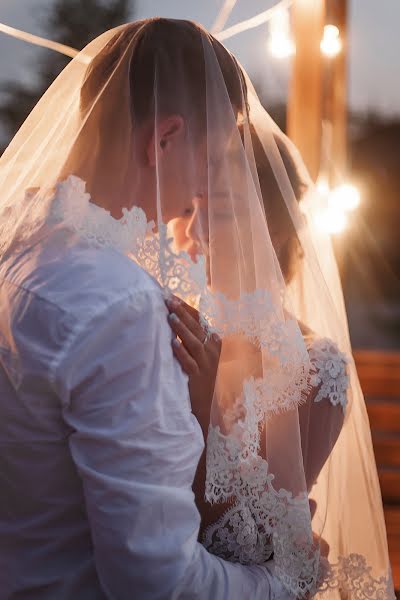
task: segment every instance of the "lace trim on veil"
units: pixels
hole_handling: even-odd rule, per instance
[[[359,554],[353,553],[345,557],[340,557],[336,563],[332,564],[328,564],[325,558],[321,561],[318,588],[318,594],[322,595],[337,590],[344,595],[352,594],[358,600],[395,600],[394,586],[392,576],[390,572],[387,575],[376,578],[371,574],[371,568],[367,564],[365,557]]]
[[[117,248],[124,253],[136,253],[141,242],[154,227],[154,222],[148,223],[144,211],[135,205],[129,210],[123,209],[123,216],[118,220],[113,218],[109,212],[95,204],[91,200],[90,194],[86,192],[86,183],[78,177],[72,175],[56,186],[56,191],[53,197],[48,220],[52,223],[60,223],[74,231],[89,243],[94,243],[100,246]]]
[[[265,416],[258,399],[258,381],[248,380],[244,386],[243,395],[230,412],[225,415],[225,425],[230,432],[229,436],[222,435],[220,427],[210,427],[207,443],[206,498],[210,503],[234,500],[234,504],[224,512],[218,521],[208,526],[203,536],[202,543],[210,552],[227,560],[244,564],[261,564],[273,557],[276,573],[289,591],[298,598],[314,592],[321,594],[336,589],[347,594],[352,593],[360,600],[382,600],[394,597],[391,576],[374,578],[364,556],[354,554],[339,558],[337,564],[330,564],[326,559],[319,556],[319,547],[310,536],[311,522],[308,499],[305,494],[295,497],[284,489],[277,490],[273,485],[274,475],[270,473],[268,462],[259,455],[260,441],[260,421]],[[319,391],[313,402],[325,400],[345,410],[349,380],[346,369],[349,360],[330,339],[320,339],[307,344],[311,359],[310,381]]]
[[[314,543],[311,532],[311,519],[307,494],[301,494],[296,497],[284,489],[276,490],[273,485],[274,475],[270,473],[267,461],[258,454],[259,438],[258,427],[250,427],[250,421],[255,417],[254,413],[242,422],[238,422],[233,432],[228,436],[223,435],[219,427],[210,427],[207,442],[206,498],[211,503],[236,498],[235,504],[225,512],[219,521],[207,528],[202,542],[209,551],[227,560],[246,564],[263,563],[273,555],[277,574],[289,590],[297,597],[302,597],[313,590],[317,580],[319,561],[319,547]]]
[[[269,473],[268,462],[255,454],[243,456],[244,446],[241,439],[223,436],[219,428],[210,427],[207,443],[207,477],[214,484],[206,486],[206,499],[212,503],[236,497],[235,502],[216,523],[211,524],[204,532],[202,543],[212,553],[226,560],[243,564],[261,564],[273,557],[275,566],[275,572],[285,586],[294,596],[299,598],[315,593],[322,594],[337,590],[342,594],[353,594],[357,600],[394,600],[393,582],[390,573],[377,579],[373,576],[364,556],[354,553],[340,559],[331,565],[326,558],[320,557],[318,546],[310,536],[310,518],[308,498],[304,494],[295,497],[284,489],[276,490],[273,485],[274,475]]]

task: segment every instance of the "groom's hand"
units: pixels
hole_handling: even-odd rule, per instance
[[[189,377],[189,388],[192,410],[199,422],[206,438],[210,419],[210,413],[222,343],[218,335],[213,333],[210,337],[201,324],[200,315],[198,311],[174,296],[166,302],[169,312],[169,323],[176,337],[172,341],[173,351],[184,371]]]

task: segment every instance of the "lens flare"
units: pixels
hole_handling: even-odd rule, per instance
[[[329,206],[319,212],[315,217],[315,224],[320,231],[325,233],[332,234],[336,234],[340,233],[346,229],[347,223],[347,215],[338,207],[333,206]]]

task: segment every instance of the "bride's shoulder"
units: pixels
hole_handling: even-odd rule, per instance
[[[310,355],[315,356],[325,354],[323,355],[328,355],[335,359],[340,360],[346,363],[349,362],[349,357],[339,349],[338,343],[328,336],[323,336],[318,334],[304,323],[299,322],[299,327],[308,351]]]
[[[331,361],[334,363],[340,363],[346,366],[350,361],[350,356],[346,353],[341,351],[336,341],[329,337],[319,336],[312,332],[309,332],[305,335],[303,335],[304,339],[311,363],[315,363],[324,359],[326,361]]]

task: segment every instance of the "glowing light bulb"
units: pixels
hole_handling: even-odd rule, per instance
[[[277,58],[287,58],[291,56],[295,53],[295,45],[290,35],[290,29],[289,14],[287,9],[276,10],[270,22],[270,34],[269,47],[271,54]]]
[[[275,35],[270,38],[269,46],[271,54],[277,58],[287,58],[295,54],[295,47],[293,41],[283,35]]]
[[[332,207],[333,205],[338,207],[342,210],[346,212],[354,210],[360,203],[360,194],[358,190],[354,185],[347,184],[343,184],[332,190],[329,196],[329,203]]]
[[[323,53],[324,54],[329,57],[333,57],[337,56],[340,52],[342,48],[342,42],[341,42],[339,29],[333,25],[325,25],[324,29],[323,38],[320,44],[320,48]]]

